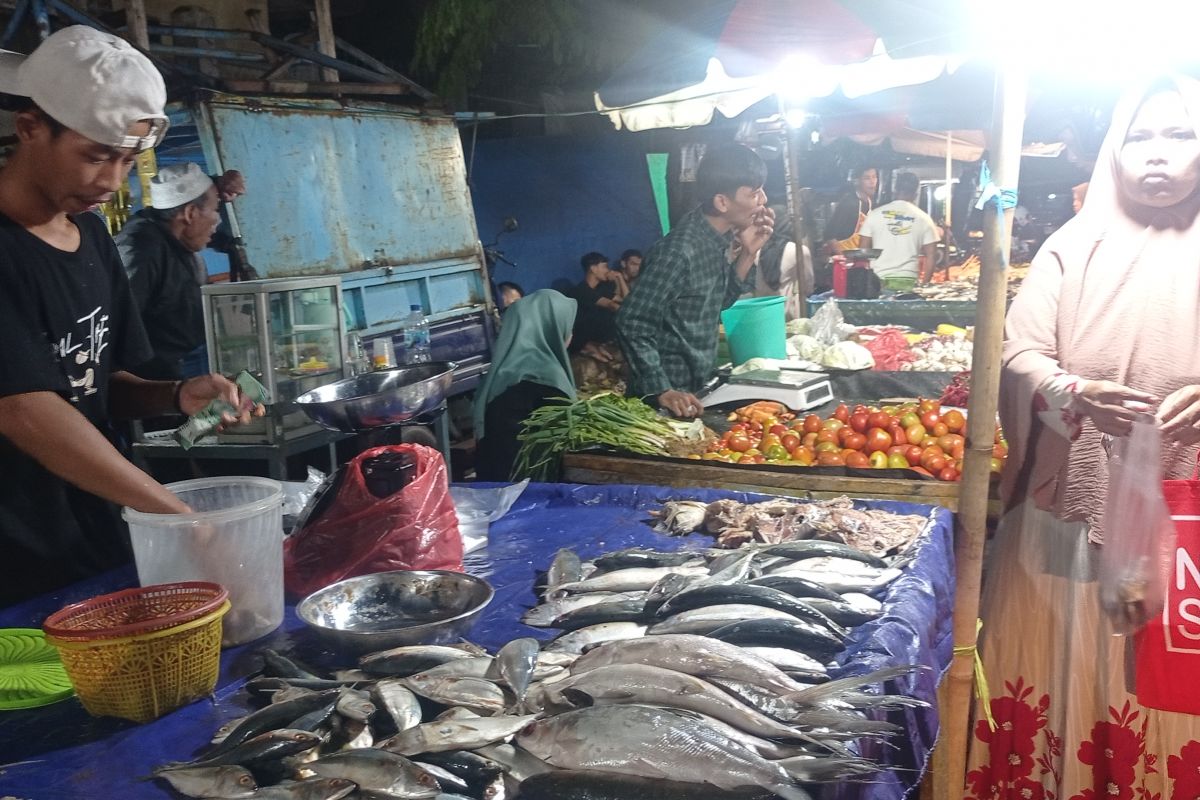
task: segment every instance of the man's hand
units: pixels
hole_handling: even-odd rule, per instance
[[[193,378],[185,381],[179,391],[179,405],[184,414],[191,416],[204,409],[212,400],[220,399],[238,410],[238,414],[224,413],[218,431],[237,424],[248,424],[252,416],[261,417],[266,413],[262,404],[252,404],[250,400],[242,396],[236,384],[221,375],[210,374]]]
[[[1138,414],[1152,411],[1159,401],[1152,395],[1132,389],[1111,381],[1084,381],[1076,397],[1076,404],[1080,413],[1090,418],[1099,431],[1114,436],[1127,436],[1131,430],[1132,424]]]
[[[1200,441],[1200,385],[1189,385],[1173,392],[1165,399],[1160,407],[1156,418],[1164,439],[1170,442],[1186,445],[1194,444]]]
[[[703,413],[703,403],[693,394],[674,390],[667,390],[658,396],[659,406],[666,409],[677,418],[694,419]]]
[[[222,175],[216,178],[215,182],[220,199],[225,202],[229,202],[246,193],[246,186],[244,176],[237,170],[228,170]]]
[[[741,244],[742,252],[752,256],[758,253],[774,232],[775,212],[769,207],[763,206],[756,213],[751,224],[737,233],[737,240]]]
[[[593,342],[589,342],[581,348],[580,353],[591,358],[601,363],[609,363],[614,360],[614,356],[603,346]]]

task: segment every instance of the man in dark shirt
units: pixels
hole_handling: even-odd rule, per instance
[[[186,382],[144,381],[126,371],[149,358],[150,352],[117,251],[101,220],[89,210],[108,200],[124,181],[138,152],[158,143],[167,127],[164,82],[149,60],[123,40],[82,25],[53,33],[28,59],[7,56],[0,64],[0,91],[19,98],[15,123],[17,143],[0,174],[0,350],[0,551],[4,558],[4,578],[0,583],[0,607],[127,562],[129,544],[114,503],[153,513],[182,513],[190,510],[179,498],[128,462],[110,442],[110,420],[160,414],[175,409],[191,415],[219,396],[238,407],[237,387],[220,376],[202,376]]]
[[[194,163],[164,166],[150,182],[150,205],[137,213],[115,238],[128,277],[133,296],[154,353],[153,359],[133,372],[147,379],[173,380],[207,372],[206,359],[188,357],[203,352],[205,333],[200,287],[207,282],[207,271],[199,253],[209,244],[220,222],[219,205],[221,197],[241,192],[220,191],[219,185],[241,185],[241,175],[231,170],[215,182]]]
[[[873,209],[879,181],[878,171],[873,166],[857,170],[852,174],[853,182],[853,189],[837,202],[825,229],[823,238],[830,253],[835,254],[858,247],[857,234],[866,217]]]
[[[629,394],[651,397],[677,417],[695,418],[703,412],[702,402],[694,395],[714,374],[720,312],[753,286],[749,275],[760,249],[773,233],[774,217],[763,190],[767,169],[759,156],[741,144],[710,148],[697,168],[696,183],[702,205],[685,215],[674,228],[648,251],[638,279],[616,318],[618,337],[631,372]]]
[[[578,307],[572,341],[572,352],[578,352],[588,345],[601,345],[614,341],[616,337],[615,317],[622,304],[615,298],[617,287],[607,257],[597,252],[590,252],[581,257],[581,264],[584,274],[584,280],[567,293],[578,302]]]

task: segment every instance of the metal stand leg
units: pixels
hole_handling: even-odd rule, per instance
[[[443,455],[448,470],[449,470],[451,457],[449,432],[450,424],[448,407],[443,407],[441,412],[434,421],[434,431],[438,441],[438,445]]]

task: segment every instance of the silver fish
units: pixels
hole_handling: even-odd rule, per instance
[[[239,798],[250,797],[258,787],[251,772],[243,767],[235,765],[224,765],[208,767],[182,768],[158,773],[158,776],[168,782],[174,790],[189,797],[206,797]]]
[[[732,603],[723,605],[707,606],[680,612],[648,628],[647,635],[678,634],[702,634],[709,633],[727,624],[743,620],[768,618],[785,619],[797,619],[791,615],[781,610],[754,605]]]
[[[580,558],[575,552],[566,548],[557,551],[546,574],[546,586],[549,591],[563,584],[575,582],[582,580],[582,567]]]
[[[417,673],[408,677],[407,680],[433,680],[441,678],[482,678],[486,676],[494,660],[492,656],[485,655],[454,660]]]
[[[576,674],[607,666],[621,664],[646,664],[705,678],[721,676],[754,684],[779,696],[808,688],[788,677],[770,663],[744,648],[707,637],[691,635],[659,635],[635,640],[613,642],[599,646],[578,659],[571,670]]]
[[[817,660],[801,652],[781,647],[755,647],[751,646],[742,648],[747,652],[759,657],[785,672],[798,672],[827,673],[827,668]]]
[[[867,735],[889,735],[898,731],[899,727],[889,722],[871,720],[852,710],[840,710],[808,707],[774,695],[750,684],[713,677],[710,681],[765,714],[790,726],[801,728],[815,736],[837,740],[850,740]]]
[[[308,769],[322,777],[343,778],[352,781],[362,789],[387,791],[396,797],[412,800],[435,797],[440,791],[437,782],[432,775],[399,754],[375,748],[342,751],[322,758],[307,765]]]
[[[533,723],[518,735],[518,744],[535,756],[556,767],[573,770],[596,769],[654,778],[670,777],[675,780],[714,785],[724,789],[755,785],[775,792],[787,800],[810,800],[809,795],[794,784],[786,771],[734,740],[715,731],[689,715],[668,709],[631,705],[627,706],[602,706],[569,712]]]
[[[535,719],[537,715],[520,715],[516,716],[499,716],[484,718],[441,720],[416,726],[395,736],[380,745],[388,751],[408,755],[465,749],[470,750],[507,740]]]
[[[456,659],[469,658],[480,654],[467,650],[462,646],[418,645],[407,645],[364,655],[358,660],[362,669],[372,674],[396,677],[404,677]]]
[[[245,766],[272,761],[311,749],[321,743],[321,737],[312,732],[283,728],[262,733],[220,754],[188,763],[166,765],[156,770],[155,774],[177,769],[232,764]]]
[[[803,738],[792,728],[767,716],[710,683],[690,675],[649,665],[623,664],[599,668],[573,677],[550,688],[546,696],[557,709],[577,707],[584,705],[641,705],[666,706],[699,713],[721,720],[757,736],[781,738]]]
[[[613,622],[587,627],[566,634],[549,643],[546,647],[549,652],[562,651],[579,654],[588,646],[596,643],[624,639],[638,638],[644,636],[647,630],[646,626],[630,622]]]
[[[599,591],[611,591],[616,592],[648,590],[659,580],[665,576],[673,573],[703,577],[709,574],[703,565],[685,564],[677,567],[645,568],[629,568],[606,573],[597,577],[560,585],[556,588],[556,592],[575,594]]]
[[[320,693],[307,693],[290,700],[273,703],[246,717],[206,754],[207,759],[229,751],[238,745],[260,734],[287,726],[288,723],[325,705],[338,694],[336,689]]]
[[[701,578],[690,585],[689,589],[700,587],[729,585],[746,581],[749,577],[756,554],[750,553],[716,570],[710,563],[711,574],[707,577]]]
[[[841,779],[864,775],[880,771],[880,765],[865,759],[840,757],[824,757],[808,754],[788,757],[775,762],[797,781],[811,783],[833,782]]]
[[[692,533],[700,529],[704,523],[708,504],[702,501],[665,501],[660,510],[652,513],[659,518],[654,530],[674,535],[684,535]]]
[[[401,679],[386,679],[377,682],[371,690],[378,706],[383,708],[391,718],[400,732],[421,723],[422,713],[417,696],[402,683]]]
[[[348,682],[367,682],[375,680],[376,676],[359,669],[347,669],[343,670],[338,670],[333,673],[333,679]]]
[[[355,782],[342,778],[316,778],[302,781],[261,788],[247,796],[247,800],[339,800],[348,796],[357,789]]]
[[[406,686],[418,695],[448,706],[461,706],[484,715],[493,715],[501,712],[506,704],[504,693],[494,682],[478,678],[436,677],[432,679],[422,680],[411,678],[403,679]]]
[[[901,575],[900,569],[891,568],[870,572],[866,570],[849,574],[822,569],[815,569],[804,566],[808,561],[792,563],[773,569],[770,574],[797,577],[818,583],[837,592],[869,593],[879,590]]]
[[[448,708],[448,709],[435,717],[433,721],[444,721],[460,719],[480,719],[481,715],[466,708],[458,707]]]
[[[519,638],[506,643],[498,652],[486,676],[508,687],[512,691],[516,701],[520,702],[524,697],[538,665],[539,642],[532,638]]]
[[[526,611],[522,618],[524,624],[535,627],[552,627],[551,623],[560,616],[584,607],[610,601],[623,600],[639,600],[645,598],[646,592],[593,592],[589,593],[566,596],[542,603]]]
[[[414,760],[414,764],[428,772],[437,780],[441,791],[468,792],[470,788],[466,781],[441,767],[424,761]]]
[[[376,710],[375,704],[370,699],[369,693],[365,691],[347,688],[342,690],[336,702],[336,711],[347,719],[365,723]]]
[[[552,771],[553,767],[537,758],[524,749],[509,743],[488,745],[476,748],[475,752],[501,765],[507,774],[519,781],[523,781],[530,776]]]
[[[857,610],[867,613],[881,613],[883,604],[877,599],[866,594],[851,592],[845,592],[841,595],[845,602]]]

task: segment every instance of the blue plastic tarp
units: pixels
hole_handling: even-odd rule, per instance
[[[194,757],[220,725],[247,712],[247,700],[239,687],[261,664],[254,651],[266,646],[321,667],[346,666],[351,660],[323,650],[289,608],[282,629],[261,640],[225,651],[215,699],[196,702],[145,725],[89,717],[75,698],[39,709],[0,713],[0,795],[51,800],[82,798],[167,798],[173,795],[159,783],[142,780],[156,765]],[[519,624],[520,613],[536,603],[532,588],[536,570],[545,568],[558,548],[570,546],[585,558],[634,545],[666,549],[707,547],[713,542],[708,536],[668,537],[651,531],[647,512],[666,499],[763,499],[762,495],[714,490],[684,490],[661,487],[531,484],[506,516],[491,525],[489,547],[468,556],[467,570],[492,582],[496,597],[471,633],[471,639],[491,650],[518,636],[549,637],[551,632]],[[892,766],[872,783],[827,785],[820,797],[862,800],[899,800],[917,784],[938,731],[936,687],[952,658],[951,616],[954,588],[951,515],[943,508],[883,501],[863,501],[864,506],[927,516],[932,520],[906,573],[887,588],[884,616],[854,630],[835,675],[859,674],[890,665],[919,664],[929,668],[892,687],[932,703],[931,708],[889,713],[887,718],[904,726],[905,732],[866,754]],[[136,583],[131,567],[77,584],[63,591],[0,611],[1,627],[39,627],[45,616],[65,604]]]

